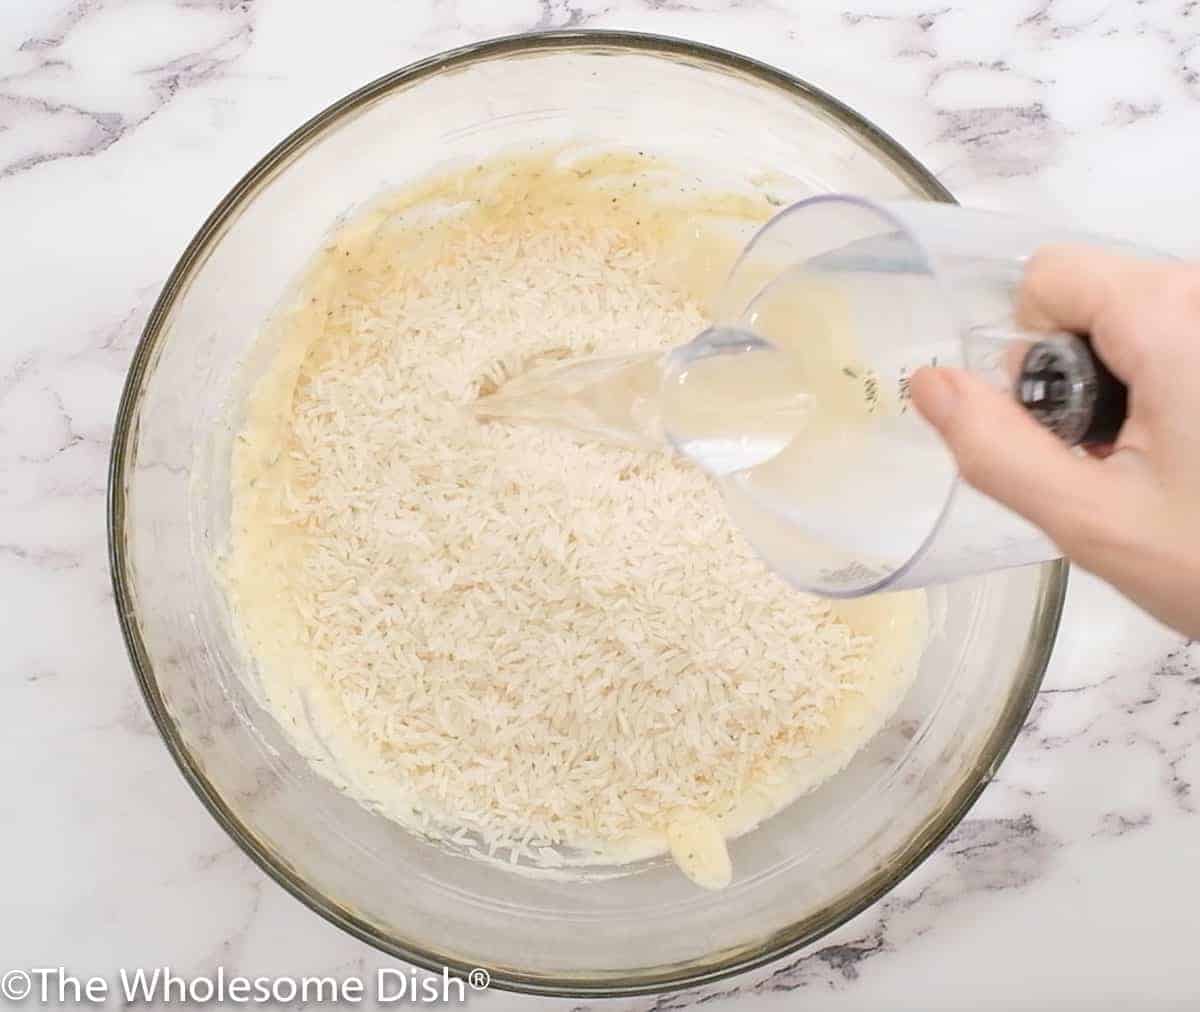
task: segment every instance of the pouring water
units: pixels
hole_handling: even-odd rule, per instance
[[[497,392],[473,404],[477,417],[563,426],[580,435],[616,444],[651,449],[675,448],[717,478],[760,465],[780,453],[796,437],[811,414],[813,401],[785,357],[759,336],[734,328],[710,327],[688,345],[671,351],[585,358],[544,366],[515,378]]]
[[[997,215],[929,204],[877,204],[854,197],[824,196],[793,206],[773,218],[748,245],[725,286],[722,318],[690,342],[669,351],[573,360],[535,368],[473,405],[480,419],[564,426],[583,438],[682,454],[719,481],[729,513],[768,564],[799,588],[837,597],[943,582],[992,569],[1053,559],[1058,549],[1025,521],[960,482],[950,454],[907,402],[908,377],[927,363],[969,368],[1015,396],[1040,421],[1071,443],[1111,440],[1124,417],[1124,391],[1081,338],[1020,332],[1013,322],[1012,297],[1024,257],[1049,240],[1099,241],[1091,236],[1055,235],[1040,227]]]

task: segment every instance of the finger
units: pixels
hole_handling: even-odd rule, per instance
[[[1083,245],[1079,246],[1052,246],[1041,249],[1028,261],[1016,298],[1017,322],[1034,330],[1065,330],[1090,336],[1095,350],[1108,367],[1127,384],[1135,381],[1142,361],[1146,331],[1132,322],[1145,314],[1138,311],[1152,296],[1152,279],[1164,269],[1163,265]]]
[[[1053,245],[1040,248],[1028,259],[1017,295],[1017,321],[1038,330],[1061,329],[1089,333],[1097,319],[1111,302],[1114,278],[1130,270],[1135,261],[1087,245]]]
[[[1097,504],[1106,501],[1105,491],[1115,479],[1104,472],[1102,461],[1077,454],[1027,414],[1015,401],[970,373],[958,369],[924,368],[913,374],[910,388],[914,404],[945,440],[966,483],[1004,504],[1045,531],[1068,555],[1102,540],[1095,527],[1103,515],[1097,513]]]

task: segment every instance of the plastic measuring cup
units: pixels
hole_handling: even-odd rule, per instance
[[[1124,390],[1076,335],[1025,332],[1013,320],[1013,295],[1028,256],[1047,243],[1068,241],[1123,246],[1091,235],[1057,231],[1007,216],[945,205],[890,203],[833,195],[806,200],[776,215],[743,251],[717,304],[717,326],[669,354],[664,369],[662,424],[674,446],[706,468],[721,485],[731,516],[766,562],[798,588],[837,598],[933,584],[994,569],[1049,560],[1062,554],[1047,537],[1019,516],[961,482],[953,459],[939,437],[909,404],[907,380],[918,367],[932,364],[967,368],[1015,395],[1042,421],[1070,442],[1111,440],[1124,417]],[[737,370],[746,371],[745,404],[756,404],[754,392],[767,376],[776,392],[802,391],[804,407],[777,397],[786,410],[716,413],[700,411],[718,385],[729,402],[737,388]]]

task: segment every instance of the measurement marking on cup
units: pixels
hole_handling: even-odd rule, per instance
[[[911,381],[912,375],[908,370],[908,366],[901,366],[898,388],[898,394],[901,415],[907,412],[911,403]],[[933,355],[927,365],[937,368],[938,364],[938,356]]]
[[[873,370],[866,375],[864,382],[864,392],[869,411],[873,411],[878,407],[879,401],[879,381],[877,375]]]

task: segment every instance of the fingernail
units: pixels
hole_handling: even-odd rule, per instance
[[[960,397],[960,392],[950,373],[944,369],[925,367],[914,373],[909,384],[913,401],[918,410],[931,424],[940,429],[948,422],[957,408]]]

